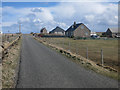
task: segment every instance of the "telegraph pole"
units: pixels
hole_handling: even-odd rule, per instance
[[[19,22],[19,33],[21,33],[21,24]]]

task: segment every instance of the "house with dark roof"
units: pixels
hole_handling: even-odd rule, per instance
[[[82,23],[78,23],[77,25],[75,21],[73,25],[72,25],[66,30],[65,35],[69,37],[74,37],[72,36],[77,37],[90,37],[91,31],[91,30],[87,28],[89,27],[87,27]]]
[[[120,37],[120,31],[118,31],[118,28],[108,28],[105,34],[106,34],[107,37],[114,37],[112,38],[116,37]]]
[[[42,28],[40,31],[41,34],[46,34],[47,32],[46,28]]]
[[[65,35],[65,30],[57,26],[56,28],[49,32],[49,34],[61,35]]]

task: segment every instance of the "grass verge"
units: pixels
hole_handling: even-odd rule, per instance
[[[38,38],[33,38],[35,39],[41,43],[42,43],[47,46],[50,47],[60,53],[68,57],[69,59],[70,60],[78,64],[86,69],[91,70],[102,75],[112,78],[116,80],[120,80],[120,76],[116,70],[115,72],[115,70],[108,67],[102,66],[98,64],[98,65],[93,61],[87,59],[79,55],[74,54],[69,51],[67,51],[62,48],[55,45],[53,45],[41,40]]]
[[[21,38],[16,44],[15,43],[13,47],[10,47],[12,48],[8,50],[8,52],[5,56],[5,57],[2,62],[2,88],[14,88],[16,84],[18,71],[20,56],[21,42]]]

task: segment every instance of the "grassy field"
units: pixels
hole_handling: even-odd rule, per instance
[[[93,39],[89,40],[74,40],[70,38],[40,38],[43,40],[58,46],[63,48],[67,50],[69,50],[73,53],[75,53],[84,57],[87,57],[87,47],[88,49],[88,59],[89,59],[99,64],[101,64],[102,59],[101,58],[101,48],[103,51],[103,55],[104,65],[113,67],[114,68],[118,70],[118,65],[119,67],[118,60],[118,42],[117,38],[116,40],[91,40]]]

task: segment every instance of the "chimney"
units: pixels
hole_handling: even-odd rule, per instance
[[[76,22],[74,22],[74,29],[76,26]]]

